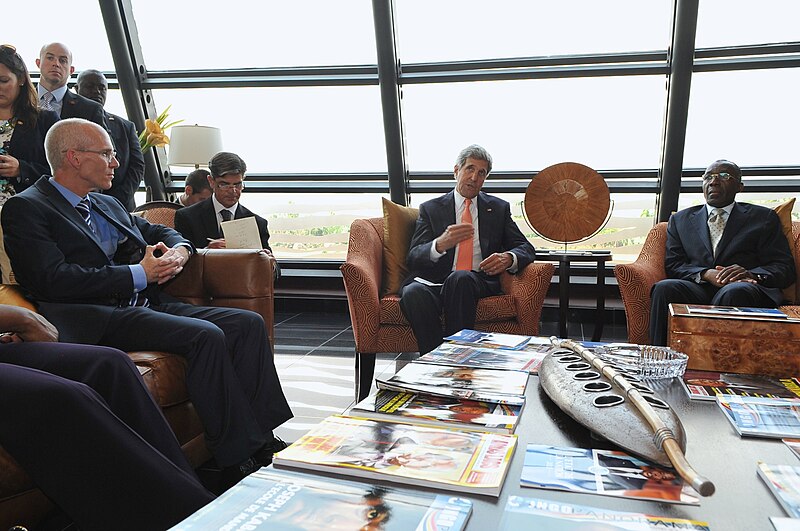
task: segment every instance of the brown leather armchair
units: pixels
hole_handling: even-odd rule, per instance
[[[625,310],[629,343],[650,344],[649,329],[651,298],[650,293],[653,285],[658,281],[666,278],[665,261],[667,230],[667,222],[662,222],[655,225],[648,234],[640,253],[635,262],[628,264],[617,264],[614,269]],[[800,230],[800,222],[792,222],[792,245],[795,258],[795,265],[799,274],[796,288],[800,288]],[[792,316],[800,316],[800,305],[780,307]],[[795,300],[800,300],[796,295]]]
[[[368,394],[374,377],[375,355],[379,352],[415,352],[418,348],[411,327],[401,312],[398,295],[380,296],[383,267],[384,218],[357,219],[351,224],[347,258],[341,269],[344,280],[356,347],[355,361],[356,369],[356,395],[360,400]],[[545,296],[555,269],[554,263],[531,263],[522,271],[515,275],[501,274],[502,295],[481,299],[477,309],[476,329],[485,331],[529,335],[537,335]]]
[[[241,308],[255,311],[263,316],[270,340],[274,343],[273,270],[273,258],[257,250],[215,250],[203,249],[190,259],[183,272],[166,287],[167,292],[187,302],[212,306]],[[144,380],[166,418],[192,465],[199,466],[211,457],[205,445],[202,425],[189,398],[185,382],[186,361],[182,357],[168,353],[147,351],[129,353],[142,374]],[[0,529],[6,529],[14,525],[35,526],[53,507],[50,502],[12,458],[0,446]],[[0,304],[14,304],[36,309],[29,301],[25,300],[17,286],[0,285]]]

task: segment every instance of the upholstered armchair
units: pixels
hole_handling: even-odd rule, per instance
[[[630,264],[617,264],[614,269],[625,310],[629,343],[650,344],[649,329],[651,299],[650,294],[653,285],[666,277],[665,266],[666,238],[667,222],[655,224],[649,233],[636,261]],[[794,255],[796,268],[800,274],[800,264],[797,259],[800,255],[800,222],[791,222],[791,231],[790,246]],[[781,308],[792,316],[800,316],[800,306],[785,306]],[[800,301],[799,293],[793,293],[794,301]],[[794,288],[800,287],[800,277]]]
[[[149,223],[164,225],[174,229],[175,211],[183,207],[181,204],[165,201],[153,201],[137,206],[132,213],[144,217]]]
[[[356,395],[360,400],[369,393],[374,375],[375,355],[380,352],[413,352],[419,350],[410,326],[403,315],[396,294],[381,295],[384,272],[384,218],[356,219],[351,226],[347,258],[341,268],[348,300],[355,341]],[[516,275],[503,273],[501,277],[503,295],[481,299],[477,309],[476,329],[486,331],[530,335],[537,335],[543,302],[555,268],[553,263],[532,263]]]

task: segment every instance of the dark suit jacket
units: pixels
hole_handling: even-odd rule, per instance
[[[69,90],[67,90],[62,101],[61,118],[82,118],[91,121],[100,125],[109,131],[110,127],[106,119],[105,112],[102,106],[98,103],[75,93]]]
[[[217,221],[217,217],[211,196],[205,200],[190,206],[179,209],[175,214],[175,228],[197,248],[205,248],[208,244],[208,238],[217,239],[222,237]],[[263,249],[272,250],[269,246],[269,234],[266,220],[250,211],[239,202],[234,219],[241,219],[254,216],[258,228]]]
[[[17,194],[31,185],[40,177],[51,172],[45,155],[44,144],[44,138],[50,127],[59,120],[57,113],[47,110],[41,110],[35,126],[31,128],[29,124],[19,123],[15,126],[10,143],[10,154],[19,160],[20,168],[20,176],[16,183],[12,182]]]
[[[159,225],[152,225],[142,218],[130,215],[115,198],[95,193],[90,194],[93,215],[102,215],[129,239],[121,245],[114,262],[110,263],[98,240],[78,212],[44,176],[28,189],[8,200],[3,207],[0,218],[4,232],[4,242],[17,280],[39,303],[39,309],[59,330],[82,334],[60,340],[89,343],[96,342],[102,336],[109,316],[116,306],[129,300],[133,293],[133,278],[126,264],[138,262],[146,245],[163,241],[169,248],[181,242],[190,245],[175,230]],[[158,297],[156,285],[148,287],[148,297]]]
[[[110,127],[110,134],[116,150],[119,166],[115,171],[112,187],[103,193],[116,197],[129,211],[133,211],[136,206],[134,196],[144,176],[145,168],[145,163],[134,124],[126,119],[110,113],[105,113]]]
[[[414,277],[419,276],[437,283],[442,281],[451,273],[455,256],[455,248],[450,249],[436,262],[430,261],[430,251],[433,240],[442,234],[448,226],[455,223],[455,206],[454,191],[442,196],[422,203],[407,259],[410,273],[405,282],[410,282]],[[511,251],[517,256],[518,270],[522,270],[535,259],[535,249],[527,240],[511,217],[509,202],[481,192],[477,195],[478,225],[482,257],[486,258],[493,253]]]
[[[719,265],[725,266],[737,264],[755,274],[763,275],[763,280],[758,284],[777,305],[783,300],[781,289],[791,285],[796,279],[795,266],[787,240],[783,234],[778,216],[771,209],[746,203],[736,203],[727,221],[719,244],[716,259],[713,255],[707,223],[707,211],[705,205],[687,208],[671,216],[668,224],[665,266],[667,278],[694,280],[696,274]]]

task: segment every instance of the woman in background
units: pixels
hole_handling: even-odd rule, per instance
[[[60,118],[55,112],[38,108],[37,92],[31,80],[24,62],[13,46],[4,44],[0,46],[0,207],[10,196],[20,192],[32,184],[42,175],[50,173],[44,150],[44,138],[48,130]]]

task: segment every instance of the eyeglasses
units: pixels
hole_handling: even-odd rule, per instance
[[[245,185],[243,181],[241,181],[234,183],[229,183],[225,181],[217,181],[216,184],[219,189],[223,190],[227,190],[232,189],[241,190],[245,188]]]
[[[705,173],[702,177],[703,182],[710,182],[716,178],[723,182],[727,182],[733,179],[736,179],[736,176],[727,172],[721,172],[717,173]]]
[[[94,153],[100,155],[106,162],[110,164],[115,157],[116,159],[117,151],[109,149],[105,150],[98,150],[78,149],[74,149],[74,151],[83,152]]]

